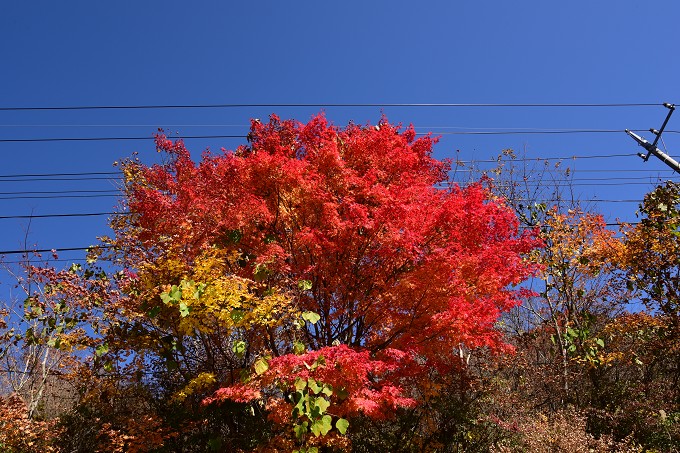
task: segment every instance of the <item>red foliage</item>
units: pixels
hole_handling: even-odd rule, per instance
[[[518,304],[518,295],[512,288],[535,270],[523,256],[539,244],[530,234],[519,234],[515,213],[477,184],[462,189],[448,180],[449,163],[432,158],[433,139],[429,136],[418,138],[411,127],[403,131],[385,121],[375,128],[350,124],[344,130],[330,125],[323,116],[314,117],[307,125],[272,117],[267,125],[253,120],[249,146],[218,154],[205,153],[202,162],[196,166],[182,142],[173,142],[159,135],[156,146],[172,155],[170,164],[148,168],[129,163],[128,195],[136,236],[151,256],[159,243],[188,263],[209,247],[227,248],[240,256],[241,266],[232,266],[231,272],[245,278],[265,278],[268,284],[296,293],[298,309],[318,313],[321,321],[302,330],[302,340],[310,352],[297,356],[292,354],[293,328],[272,330],[267,352],[275,357],[259,383],[305,375],[305,366],[323,354],[327,365],[316,370],[316,379],[350,391],[345,412],[360,410],[376,417],[397,406],[414,403],[399,390],[408,378],[417,378],[425,368],[444,367],[458,360],[457,347],[504,347],[494,324],[500,314]],[[218,392],[217,396],[241,399],[235,387]],[[297,283],[304,280],[312,282],[311,291],[298,291]]]

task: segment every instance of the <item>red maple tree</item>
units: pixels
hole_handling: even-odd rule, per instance
[[[135,162],[126,163],[128,206],[133,215],[126,218],[124,232],[129,268],[170,253],[188,269],[210,250],[221,250],[223,259],[221,270],[235,276],[287,293],[293,307],[263,328],[240,333],[248,358],[244,368],[256,370],[243,383],[232,374],[218,377],[224,386],[209,401],[227,398],[239,401],[265,398],[273,417],[287,421],[296,402],[285,395],[300,380],[325,383],[335,416],[350,416],[358,411],[377,417],[385,416],[396,407],[415,405],[418,397],[407,389],[412,381],[424,378],[431,369],[442,373],[459,363],[461,348],[487,347],[496,350],[505,346],[494,326],[501,313],[520,303],[517,286],[535,270],[525,256],[539,244],[531,232],[520,233],[517,219],[512,210],[479,183],[462,188],[448,179],[449,163],[432,157],[434,139],[383,121],[377,126],[332,126],[321,114],[305,124],[272,116],[267,124],[253,120],[248,144],[232,152],[206,153],[197,165],[181,141],[174,142],[159,134],[156,146],[172,156],[167,164],[148,167]],[[275,387],[284,392],[265,391]]]

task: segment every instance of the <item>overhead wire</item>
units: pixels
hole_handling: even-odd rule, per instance
[[[120,190],[73,190],[51,191],[29,191],[7,192],[0,192],[0,196],[3,195],[34,195],[57,194],[70,194],[101,193],[106,193],[111,194],[113,193],[120,194]]]
[[[111,181],[112,177],[95,176],[91,177],[84,177],[80,178],[68,177],[47,177],[43,178],[39,177],[33,178],[26,178],[4,179],[0,179],[0,183],[5,182],[28,182],[51,181],[92,181],[96,180],[105,181]]]
[[[520,158],[514,159],[510,161],[519,162],[529,162],[534,161],[538,162],[547,161],[554,161],[556,160],[563,161],[581,159],[589,159],[612,158],[623,157],[638,156],[634,153],[614,153],[612,154],[590,155],[586,155],[576,156],[578,155],[555,157]],[[458,164],[494,163],[499,163],[499,159],[490,159],[476,160],[472,159],[468,160],[457,159],[453,159],[452,163],[455,165]]]
[[[65,190],[63,191],[44,191],[22,192],[0,192],[0,200],[41,199],[96,198],[109,198],[122,196],[121,192],[116,190]],[[628,181],[624,180],[619,182],[604,182],[593,179],[588,182],[586,178],[583,180],[559,180],[537,181],[526,181],[530,186],[541,184],[551,187],[590,186],[596,185],[599,186],[608,186],[612,187],[636,185],[645,186],[653,186],[665,182],[660,180],[656,181]],[[28,215],[26,216],[0,216],[0,219],[17,218],[30,218],[33,216]],[[457,184],[466,182],[453,180],[452,182]],[[507,184],[498,183],[500,187],[505,187]],[[46,215],[42,217],[57,216],[55,215]],[[32,218],[38,218],[36,215]]]
[[[121,215],[128,215],[129,213],[101,212],[94,213],[68,213],[48,214],[16,215],[12,215],[0,216],[0,220],[7,219],[29,219],[52,218],[58,218],[81,217],[93,217],[98,216]]]
[[[62,137],[40,138],[22,138],[0,139],[0,143],[28,143],[51,142],[81,142],[104,141],[130,141],[153,140],[155,139],[152,135],[147,137]],[[187,136],[169,137],[183,140],[188,139],[200,139],[247,138],[247,135],[197,135],[193,136]]]
[[[40,177],[47,176],[45,177],[58,176],[75,176],[98,175],[121,175],[121,171],[113,172],[110,171],[106,172],[99,171],[97,172],[81,172],[59,173],[35,173],[13,174],[0,174],[0,179],[5,178],[35,177]]]
[[[44,262],[40,264],[49,264],[57,262],[66,262],[70,263],[79,262],[86,262],[87,258],[76,258],[69,259],[49,259]],[[10,261],[4,260],[0,261],[0,264],[29,264],[31,259],[25,259],[23,260],[8,260]]]
[[[108,172],[90,172],[53,173],[11,174],[0,174],[0,183],[3,179],[12,178],[26,178],[27,181],[32,181],[32,178],[39,178],[59,176],[73,176],[75,181],[84,180],[90,180],[87,178],[80,178],[81,176],[98,175],[122,176],[122,172],[118,171]],[[580,173],[589,172],[615,173],[634,172],[649,172],[649,170],[644,168],[624,169],[607,168],[605,169],[581,169],[572,171]],[[501,162],[507,163],[539,160],[548,158],[518,158]],[[662,169],[654,171],[656,173],[674,173],[673,169]],[[456,162],[467,163],[482,162],[478,160],[472,160],[466,161],[460,160]],[[582,158],[586,156],[570,156],[562,159]],[[499,163],[499,160],[484,160],[483,162],[488,162]],[[473,171],[470,169],[457,169],[457,171]]]
[[[362,108],[367,107],[371,108],[380,107],[425,107],[488,108],[576,108],[607,108],[663,106],[664,103],[655,103],[230,103],[208,104],[167,104],[145,105],[90,105],[68,106],[20,106],[0,107],[0,111],[58,111],[81,110],[136,110],[159,109],[203,109],[226,108],[302,108],[347,107]]]
[[[86,251],[94,249],[107,249],[111,247],[104,245],[93,245],[86,247],[63,247],[48,249],[26,249],[8,250],[0,251],[0,255],[14,255],[18,254],[41,253],[56,253],[72,251]]]
[[[439,135],[443,136],[454,135],[536,135],[571,134],[624,133],[626,130],[608,129],[556,129],[552,130],[473,130],[421,132],[416,135]],[[53,142],[92,142],[115,141],[141,141],[154,140],[155,136],[129,136],[107,137],[53,137],[31,138],[1,138],[0,143],[30,143]],[[189,135],[173,134],[167,138],[184,140],[207,139],[246,139],[248,135],[237,134]],[[668,130],[663,133],[680,133],[680,131],[672,130]],[[638,132],[642,132],[646,131],[636,129],[631,131]]]
[[[0,197],[0,200],[7,200],[30,199],[49,199],[72,198],[106,198],[115,197],[119,195],[113,194],[74,194],[72,195],[23,195],[7,197]]]

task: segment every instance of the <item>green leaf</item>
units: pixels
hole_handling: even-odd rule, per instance
[[[293,351],[295,355],[300,355],[305,353],[306,349],[305,345],[303,343],[299,341],[295,341],[293,345]]]
[[[181,291],[186,291],[190,289],[191,289],[192,286],[194,286],[194,281],[192,280],[186,280],[184,279],[181,281],[179,286]]]
[[[323,394],[330,397],[333,393],[332,386],[328,385],[324,385],[322,391]]]
[[[172,285],[170,293],[169,291],[169,295],[173,301],[178,302],[181,300],[182,296],[182,292],[181,288],[176,285]]]
[[[602,338],[597,338],[596,341],[597,345],[601,346],[599,347],[604,347],[605,345],[604,340],[600,339]]]
[[[349,426],[349,421],[343,418],[339,418],[336,422],[336,424],[335,425],[339,432],[343,435],[346,433],[347,429]]]
[[[314,379],[310,378],[309,380],[308,378],[308,385],[311,391],[315,394],[317,394],[321,391],[322,387],[323,386],[318,385],[316,381]]]
[[[239,323],[245,316],[245,314],[243,310],[235,309],[230,314],[231,320],[235,323]]]
[[[154,318],[159,314],[161,310],[160,306],[156,306],[150,310],[147,314],[150,318]]]
[[[191,311],[191,307],[189,306],[184,302],[180,302],[179,305],[179,309],[181,317],[185,317],[189,315]]]
[[[104,370],[107,372],[112,372],[114,368],[113,367],[113,363],[110,361],[108,361],[104,363]]]
[[[30,345],[35,344],[37,339],[36,339],[33,327],[31,327],[26,330],[25,335],[25,340],[28,345]]]
[[[325,435],[331,430],[332,426],[332,418],[330,415],[326,415],[319,419],[314,421],[311,427],[312,433],[316,436]]]
[[[311,428],[311,432],[317,437],[321,435],[322,428],[322,424],[321,420],[317,420],[312,423]]]
[[[330,405],[329,401],[322,397],[319,397],[315,399],[315,406],[319,409],[319,413],[322,414],[327,410]]]
[[[109,351],[108,345],[104,343],[96,347],[96,348],[95,352],[98,357],[100,357],[105,354]]]
[[[308,423],[309,422],[305,421],[300,424],[294,425],[294,427],[293,428],[297,439],[302,439],[302,438],[308,431]]]
[[[180,301],[182,297],[182,290],[176,285],[172,285],[170,292],[165,292],[160,295],[161,299],[165,304],[176,303]]]
[[[254,366],[256,374],[260,375],[264,373],[269,369],[269,365],[267,359],[263,357],[260,357],[255,361]]]
[[[302,319],[313,324],[314,324],[320,320],[320,316],[318,314],[311,311],[306,311],[301,314]]]
[[[233,343],[232,347],[232,351],[240,358],[242,358],[245,353],[247,346],[245,341],[241,340],[238,340]]]
[[[298,289],[301,291],[307,291],[312,289],[312,282],[309,280],[299,280],[297,286],[298,284]]]
[[[307,381],[304,380],[298,377],[299,378],[296,378],[294,385],[296,390],[301,392],[302,391],[306,388],[307,384]]]
[[[293,412],[293,416],[295,417],[301,414],[306,413],[305,407],[305,403],[309,401],[304,390],[297,390],[293,395],[293,401],[297,404],[295,404]]]

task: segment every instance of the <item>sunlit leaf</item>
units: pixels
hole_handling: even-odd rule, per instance
[[[336,422],[336,427],[343,436],[346,432],[349,426],[349,422],[345,419],[343,418],[339,418]]]

